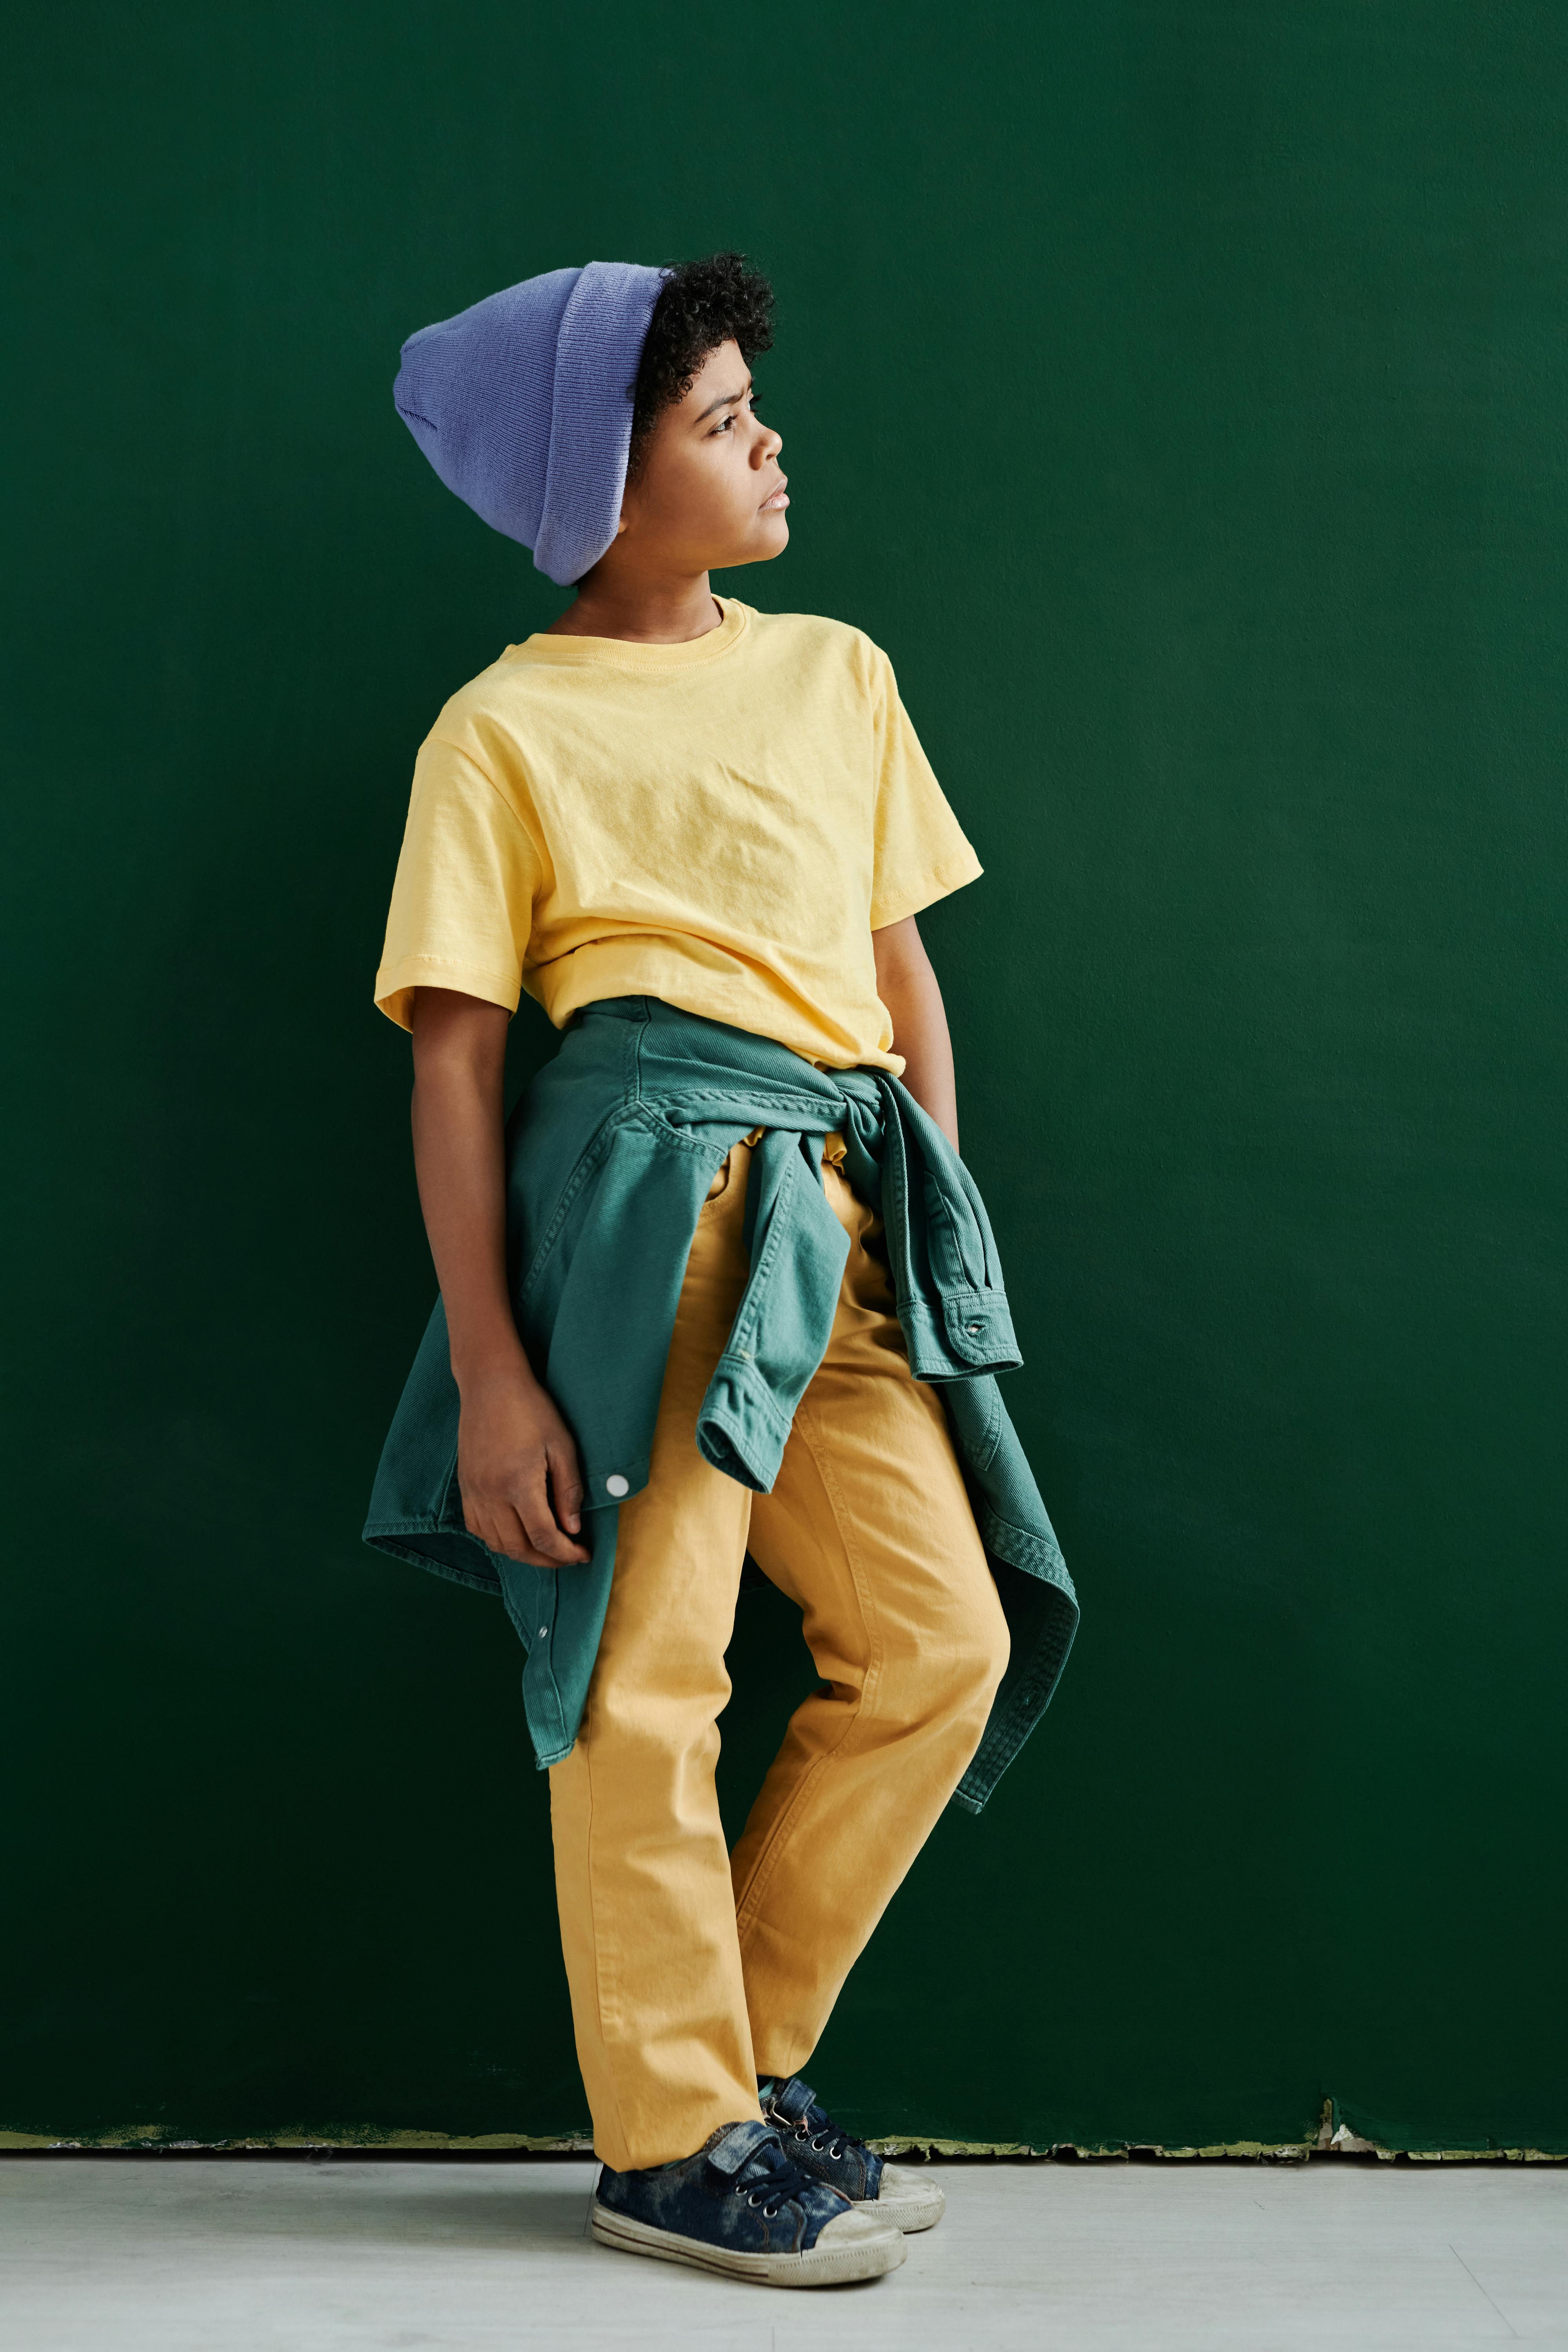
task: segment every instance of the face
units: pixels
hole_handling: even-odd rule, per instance
[[[637,480],[626,488],[614,558],[689,574],[768,560],[782,552],[788,541],[786,478],[777,463],[782,439],[754,414],[751,373],[736,344],[727,341],[708,356],[680,404],[662,413],[652,429]]]

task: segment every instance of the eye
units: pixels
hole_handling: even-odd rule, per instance
[[[731,412],[716,423],[711,429],[710,437],[732,432],[741,408],[748,409],[754,417],[756,413],[756,389],[754,385],[748,394],[742,396]]]

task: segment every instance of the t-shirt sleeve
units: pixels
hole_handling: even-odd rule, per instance
[[[399,1026],[410,1027],[412,992],[422,984],[447,989],[516,1010],[542,869],[536,845],[511,804],[475,761],[452,742],[432,736],[419,751],[375,989],[375,1003]]]
[[[874,865],[870,927],[877,931],[916,913],[980,876],[983,868],[945,798],[900,700],[890,663],[879,650],[875,653],[874,693],[878,775],[874,825]]]

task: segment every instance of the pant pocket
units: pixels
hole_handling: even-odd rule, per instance
[[[739,1140],[732,1146],[716,1172],[703,1202],[703,1210],[724,1195],[731,1187],[735,1172],[744,1166],[743,1155],[749,1158],[750,1151],[765,1130],[759,1127]]]
[[[704,1209],[722,1196],[730,1186],[735,1146],[721,1164],[712,1180],[703,1202]]]

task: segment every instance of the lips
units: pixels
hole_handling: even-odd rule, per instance
[[[787,478],[783,477],[773,491],[761,503],[759,512],[783,511],[790,503],[787,494]]]

